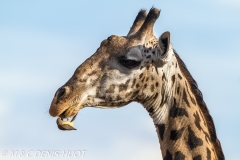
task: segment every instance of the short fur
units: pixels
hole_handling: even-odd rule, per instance
[[[181,59],[178,54],[177,54],[175,50],[174,51],[175,55],[177,59],[181,72],[183,73],[190,85],[190,87],[192,91],[192,93],[194,93],[196,99],[198,104],[200,107],[201,111],[202,111],[205,118],[207,122],[207,125],[209,129],[210,137],[211,142],[213,143],[218,156],[218,158],[219,160],[223,160],[225,159],[224,154],[223,154],[221,145],[216,135],[215,124],[214,126],[213,120],[205,103],[203,99],[203,96],[201,92],[198,88],[197,82],[195,81],[190,73],[187,68],[185,64]]]

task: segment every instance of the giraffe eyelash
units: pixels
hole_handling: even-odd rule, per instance
[[[136,67],[140,65],[141,61],[137,61],[123,58],[120,58],[119,61],[120,64],[129,69],[135,68]]]

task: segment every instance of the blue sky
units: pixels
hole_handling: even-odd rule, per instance
[[[165,31],[170,31],[172,36],[172,44],[188,67],[191,73],[197,82],[215,122],[218,136],[222,144],[226,159],[237,160],[240,156],[239,138],[240,132],[239,118],[240,114],[239,100],[240,80],[240,56],[239,52],[240,38],[240,0],[206,0],[190,2],[185,0],[176,2],[172,1],[154,0],[145,1],[141,0],[125,1],[82,1],[72,0],[68,1],[58,0],[15,1],[7,0],[0,0],[0,122],[2,123],[0,133],[0,152],[7,150],[86,150],[86,156],[80,159],[93,160],[97,159],[112,160],[133,159],[131,160],[160,159],[161,155],[157,135],[151,118],[141,105],[134,103],[122,108],[108,110],[92,108],[88,108],[81,110],[75,123],[77,131],[65,132],[59,131],[55,123],[57,118],[52,118],[48,113],[49,106],[56,90],[68,80],[75,70],[82,62],[96,51],[102,40],[113,34],[118,35],[126,35],[138,11],[143,8],[150,9],[153,5],[161,10],[161,15],[155,24],[154,31],[156,36],[160,36]]]

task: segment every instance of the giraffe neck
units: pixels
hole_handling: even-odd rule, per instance
[[[213,137],[212,132],[216,135],[214,126],[213,122],[209,127],[209,123],[204,112],[199,105],[198,99],[192,91],[190,82],[181,71],[176,55],[174,54],[170,61],[165,65],[163,69],[158,71],[160,73],[158,78],[159,82],[162,86],[159,85],[158,93],[157,93],[146,101],[142,103],[149,113],[153,120],[157,131],[161,149],[164,159],[195,159],[193,160],[202,159],[224,159],[223,152],[222,154],[220,143],[216,137]],[[211,115],[206,115],[209,116],[211,119]]]

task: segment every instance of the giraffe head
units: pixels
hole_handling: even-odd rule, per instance
[[[111,108],[123,106],[133,101],[141,103],[149,98],[154,98],[154,91],[157,86],[162,85],[157,82],[148,84],[149,81],[153,82],[157,77],[158,72],[156,68],[161,68],[166,64],[173,54],[170,42],[170,32],[164,32],[158,40],[153,33],[153,26],[159,15],[160,11],[152,7],[148,14],[145,10],[141,10],[138,14],[127,36],[119,36],[113,35],[102,41],[100,46],[95,53],[76,69],[72,77],[61,87],[57,91],[52,101],[49,112],[51,116],[57,116],[63,118],[67,118],[76,114],[82,108],[88,106],[103,108]]]
[[[153,26],[160,13],[158,9],[152,8],[147,15],[146,10],[141,10],[137,16],[127,36],[119,36],[113,35],[102,41],[101,45],[94,54],[78,67],[71,78],[61,87],[57,91],[52,101],[49,112],[51,116],[63,118],[74,116],[71,122],[65,123],[58,118],[57,122],[60,129],[65,130],[74,129],[72,125],[78,111],[83,108],[89,106],[101,108],[115,108],[123,106],[133,101],[141,103],[147,110],[152,118],[157,129],[158,134],[164,159],[173,159],[172,156],[176,159],[183,159],[187,155],[186,159],[201,159],[201,157],[206,157],[211,160],[211,154],[219,158],[217,159],[224,159],[220,143],[217,138],[213,122],[205,103],[195,81],[191,76],[183,62],[173,50],[170,41],[170,32],[163,33],[157,40],[153,33]]]

